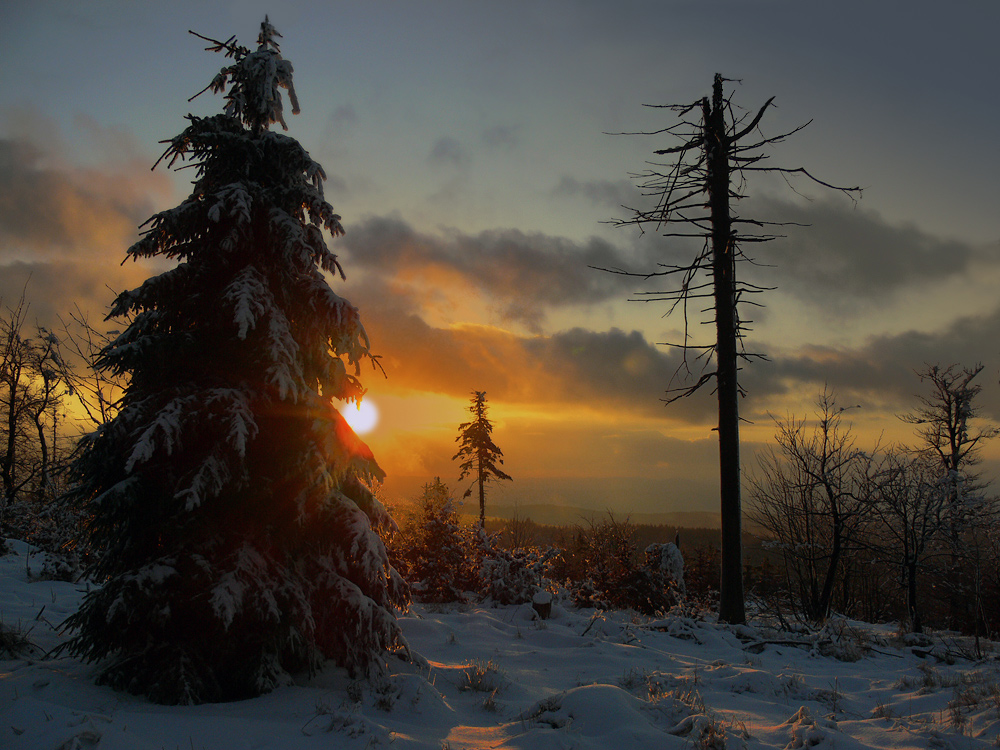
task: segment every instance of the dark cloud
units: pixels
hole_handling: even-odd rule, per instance
[[[642,268],[654,265],[648,257],[638,263],[607,241],[595,237],[581,243],[538,233],[531,234],[512,229],[487,231],[474,235],[451,233],[445,236],[432,236],[420,233],[399,219],[373,218],[351,229],[341,242],[350,256],[350,266],[392,274],[425,275],[430,287],[436,270],[446,269],[460,277],[465,283],[494,297],[502,316],[536,327],[551,306],[597,303],[626,296],[638,283],[634,278],[598,271],[593,268],[618,268],[634,263]]]
[[[329,120],[330,126],[338,131],[349,128],[357,123],[358,117],[353,105],[338,105],[332,113]]]
[[[324,148],[335,152],[342,146],[344,141],[352,135],[356,128],[359,118],[354,106],[350,104],[344,104],[336,107],[329,115],[326,120],[324,130]],[[343,161],[342,157],[334,160]]]
[[[508,230],[438,236],[421,235],[400,219],[369,219],[343,238],[351,266],[366,269],[371,287],[358,301],[366,317],[375,309],[376,348],[387,354],[402,380],[416,388],[461,395],[473,388],[485,388],[509,401],[590,405],[607,402],[639,414],[663,413],[666,389],[690,384],[701,372],[691,352],[691,378],[684,380],[683,358],[676,348],[657,346],[638,332],[573,330],[530,336],[484,327],[436,328],[425,321],[426,307],[443,288],[478,291],[492,298],[510,317],[527,323],[537,335],[546,312],[559,305],[586,305],[625,298],[636,286],[636,279],[593,271],[588,267],[653,267],[653,245],[632,252],[633,260],[624,251],[599,238],[580,244],[559,237]],[[759,349],[772,355],[769,362],[754,361],[743,368],[740,379],[748,394],[742,409],[750,419],[759,419],[783,399],[830,386],[849,400],[894,413],[910,409],[919,386],[914,372],[930,362],[971,364],[984,359],[995,371],[1000,364],[991,342],[1000,340],[1000,310],[991,315],[964,318],[937,332],[912,332],[873,338],[852,348],[813,346],[789,352],[778,342],[759,341]],[[952,264],[967,273],[975,254],[908,228],[894,229],[876,217],[831,204],[801,208],[793,220],[823,218],[834,226],[855,222],[844,231],[855,240],[838,240],[831,226],[821,225],[831,244],[824,249],[812,245],[812,254],[825,252],[830,263],[841,263],[846,285],[865,286],[854,277],[875,277],[892,290],[911,289],[948,273]],[[709,387],[695,397],[672,404],[665,413],[691,423],[712,424],[715,408]],[[895,276],[853,244],[877,241],[897,263],[916,254],[912,265]],[[827,283],[802,259],[771,270],[806,287]],[[1000,398],[984,395],[984,406],[1000,417]],[[406,278],[403,292],[396,281]],[[877,297],[874,282],[868,293]]]
[[[814,308],[820,307],[841,317],[862,315],[874,308],[887,308],[902,295],[966,277],[978,268],[1000,265],[1000,252],[959,240],[936,236],[910,224],[891,224],[876,212],[843,200],[796,202],[768,197],[754,197],[734,207],[742,218],[773,223],[764,228],[747,230],[747,234],[771,233],[782,236],[764,244],[744,243],[743,249],[758,265],[744,265],[740,272],[750,282],[776,289]],[[649,205],[651,198],[643,197],[630,181],[581,181],[565,175],[552,192],[553,196],[583,197],[595,204],[619,209],[623,206]],[[665,260],[652,254],[649,244],[636,244],[646,250],[622,261],[631,270],[655,270],[655,262]],[[690,256],[677,239],[669,241],[679,249],[669,262],[684,263]],[[628,218],[620,209],[617,214],[609,211],[609,217]],[[648,226],[647,238],[658,233]]]
[[[650,343],[639,331],[570,329],[546,335],[523,335],[487,326],[434,327],[420,317],[419,306],[412,299],[393,293],[385,282],[370,280],[352,290],[351,299],[359,306],[377,352],[383,354],[390,386],[462,397],[473,389],[483,389],[505,402],[536,405],[555,404],[592,409],[612,409],[647,417],[658,416],[711,427],[717,416],[711,382],[694,396],[664,405],[668,390],[693,384],[704,370],[694,351],[689,352],[687,364],[680,349]],[[891,415],[911,410],[921,387],[915,372],[930,364],[987,364],[981,379],[986,387],[980,401],[985,413],[1000,421],[1000,390],[994,387],[1000,372],[1000,355],[994,342],[1000,340],[1000,308],[990,315],[965,318],[938,332],[913,332],[875,337],[854,348],[806,347],[791,353],[766,343],[761,347],[771,351],[771,360],[745,363],[739,378],[747,393],[740,410],[752,421],[763,420],[785,400],[831,388],[846,403],[860,403],[867,409]]]
[[[708,426],[715,420],[711,389],[665,408],[661,400],[669,387],[692,382],[672,379],[684,369],[678,349],[656,346],[637,331],[575,329],[541,335],[541,323],[552,308],[623,300],[640,285],[637,279],[595,271],[591,267],[654,270],[664,242],[655,235],[627,250],[599,238],[579,241],[513,229],[427,235],[398,219],[373,218],[353,227],[340,243],[354,268],[368,272],[355,297],[393,382],[410,389],[463,396],[476,387],[508,402],[615,408],[639,415],[660,415]],[[68,166],[23,139],[0,141],[0,295],[6,301],[15,301],[27,281],[33,314],[49,323],[77,303],[99,316],[115,292],[137,285],[152,272],[147,267],[117,265],[166,188],[163,175],[150,175],[148,164],[133,156],[102,171]],[[760,259],[774,266],[763,270],[788,292],[828,310],[844,300],[877,301],[947,278],[957,278],[991,259],[979,248],[931,236],[913,227],[891,225],[872,212],[831,201],[805,204],[759,199],[747,208],[768,219],[811,224],[760,250]],[[937,332],[914,332],[872,339],[855,348],[809,347],[790,354],[761,342],[774,361],[746,366],[740,378],[749,393],[745,414],[760,415],[782,395],[829,385],[849,399],[899,413],[911,407],[920,386],[913,372],[928,363],[988,363],[983,382],[997,380],[1000,309],[990,315],[964,318]],[[425,320],[427,299],[455,290],[480,292],[505,319],[525,323],[534,336],[481,326],[436,328]],[[565,177],[555,192],[613,205],[629,201],[630,182],[584,183]],[[467,158],[459,142],[443,138],[434,149],[438,161],[455,164]],[[1000,419],[1000,397],[991,389],[983,393],[983,407]],[[348,123],[354,110],[339,115]]]
[[[436,272],[446,271],[488,297],[503,320],[520,322],[538,331],[548,311],[557,306],[592,304],[670,288],[669,280],[640,278],[599,272],[592,268],[621,269],[640,273],[662,270],[661,263],[686,263],[697,253],[690,242],[649,232],[640,237],[621,235],[630,244],[618,245],[597,237],[579,242],[547,234],[500,228],[471,235],[454,232],[430,235],[418,232],[402,220],[378,217],[353,228],[343,242],[355,265],[395,275],[404,272],[433,286]],[[759,198],[756,202],[742,208],[747,216],[806,225],[774,228],[789,235],[761,245],[749,244],[745,247],[761,265],[745,265],[741,271],[748,281],[776,289],[812,309],[808,314],[846,319],[890,308],[905,294],[926,293],[936,285],[955,281],[1000,262],[1000,254],[957,241],[938,238],[911,226],[893,226],[875,213],[832,201],[801,204]],[[602,186],[591,184],[585,189],[610,194],[618,189],[613,182]],[[752,316],[761,321],[768,311],[757,309]],[[754,301],[768,303],[767,294]],[[574,185],[567,177],[563,187]]]
[[[462,166],[470,161],[470,156],[458,140],[450,136],[443,136],[434,143],[428,157],[428,161],[433,165],[455,167]]]
[[[916,373],[934,364],[972,366],[982,362],[985,367],[979,382],[985,387],[979,401],[985,415],[1000,422],[1000,390],[996,387],[1000,372],[1000,347],[995,342],[1000,341],[1000,307],[988,314],[961,318],[938,332],[909,331],[899,334],[872,337],[857,348],[807,347],[794,354],[778,354],[771,362],[755,364],[745,370],[744,384],[750,392],[769,397],[807,386],[819,392],[827,385],[849,401],[895,413],[907,412],[915,406],[915,395],[923,390]]]
[[[639,331],[626,332],[619,329],[600,332],[576,328],[549,336],[526,339],[524,345],[529,356],[544,363],[545,371],[557,376],[561,400],[602,408],[605,403],[649,414],[663,414],[667,392],[695,382],[701,371],[701,365],[693,360],[689,363],[692,372],[686,370],[682,351],[678,349],[650,344]],[[695,422],[711,421],[714,402],[707,389],[694,397],[674,402],[669,411],[670,417]]]
[[[323,184],[324,193],[328,201],[335,195],[338,199],[349,195],[353,192],[351,187],[345,179],[337,175],[328,175],[326,180]]]
[[[28,322],[52,328],[58,327],[60,318],[66,319],[77,305],[87,314],[93,323],[99,324],[117,293],[138,286],[157,271],[147,263],[94,263],[61,260],[57,263],[17,261],[0,266],[0,307],[5,309],[14,306],[23,293],[29,308]]]
[[[14,305],[23,293],[30,306],[29,321],[52,327],[78,305],[95,320],[101,320],[115,293],[137,285],[152,273],[152,265],[145,263],[120,264],[128,247],[139,237],[139,227],[171,194],[169,178],[162,172],[149,171],[154,159],[141,153],[130,134],[119,128],[104,128],[85,118],[77,118],[75,133],[104,166],[100,169],[71,163],[66,156],[68,150],[51,121],[35,113],[25,113],[20,131],[40,134],[36,143],[30,135],[0,140],[0,298],[6,306]]]
[[[933,236],[911,225],[893,226],[875,212],[845,201],[818,201],[802,204],[766,198],[749,201],[743,216],[806,225],[774,228],[786,237],[750,249],[756,259],[768,266],[753,275],[776,284],[782,291],[813,304],[834,304],[841,313],[859,300],[886,305],[898,292],[931,283],[938,283],[967,274],[975,260],[1000,261],[1000,253],[994,253],[992,258],[970,244]]]
[[[30,253],[45,256],[105,256],[115,252],[120,258],[128,246],[138,238],[138,226],[153,213],[156,199],[169,192],[165,177],[150,174],[149,163],[139,164],[132,161],[106,172],[88,168],[48,166],[45,153],[30,142],[0,139],[0,261]]]

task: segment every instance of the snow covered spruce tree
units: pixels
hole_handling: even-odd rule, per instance
[[[359,366],[371,353],[357,310],[332,291],[323,272],[344,276],[321,231],[342,234],[340,219],[323,197],[324,171],[294,139],[268,130],[273,123],[284,124],[279,88],[285,88],[296,112],[291,65],[280,56],[275,29],[264,19],[257,49],[206,39],[232,60],[208,87],[226,95],[225,113],[205,118],[188,115],[188,127],[171,141],[163,157],[171,165],[188,159],[197,171],[192,194],[177,207],[152,216],[143,237],[127,251],[130,258],[173,258],[177,266],[118,296],[110,314],[132,322],[100,355],[103,369],[130,378],[118,415],[86,439],[74,467],[75,499],[93,515],[93,538],[103,552],[91,573],[104,585],[90,593],[70,622],[76,630],[70,650],[101,665],[100,681],[164,703],[188,703],[236,699],[265,692],[287,681],[290,673],[316,667],[329,658],[357,675],[377,669],[385,652],[405,647],[394,613],[408,601],[406,585],[389,563],[379,532],[393,522],[369,489],[382,474],[370,451],[344,422],[331,401],[360,399]]]

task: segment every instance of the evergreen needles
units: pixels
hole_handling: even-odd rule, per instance
[[[176,259],[175,267],[118,296],[110,314],[131,320],[125,331],[101,352],[101,367],[130,379],[116,417],[85,439],[73,468],[74,498],[92,517],[92,537],[102,554],[90,573],[104,585],[91,593],[69,623],[78,630],[70,649],[87,659],[101,662],[100,680],[167,704],[227,700],[258,694],[287,681],[290,673],[333,659],[356,674],[377,668],[383,652],[403,646],[394,611],[407,603],[407,587],[389,563],[379,532],[392,523],[370,488],[383,475],[372,454],[340,417],[330,401],[361,399],[360,363],[373,357],[356,309],[330,289],[323,271],[343,274],[321,231],[342,234],[340,219],[322,195],[323,170],[294,139],[269,131],[270,124],[282,123],[280,88],[291,90],[291,66],[279,56],[275,30],[265,19],[256,52],[226,41],[209,47],[234,59],[210,87],[227,95],[225,113],[210,117],[188,117],[189,125],[167,145],[166,163],[189,160],[197,172],[191,195],[178,206],[152,216],[143,237],[128,250],[128,257]]]

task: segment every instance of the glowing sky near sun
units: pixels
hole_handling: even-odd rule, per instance
[[[340,406],[340,411],[348,425],[359,435],[364,435],[374,430],[378,423],[379,413],[377,408],[371,399],[366,399],[361,402],[345,403]]]

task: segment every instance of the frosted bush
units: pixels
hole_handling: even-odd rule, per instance
[[[483,596],[498,604],[517,604],[530,602],[536,593],[553,586],[547,575],[550,565],[561,555],[561,550],[551,547],[543,551],[536,549],[510,551],[496,547],[491,547],[482,561],[480,572],[482,586],[481,591]]]

